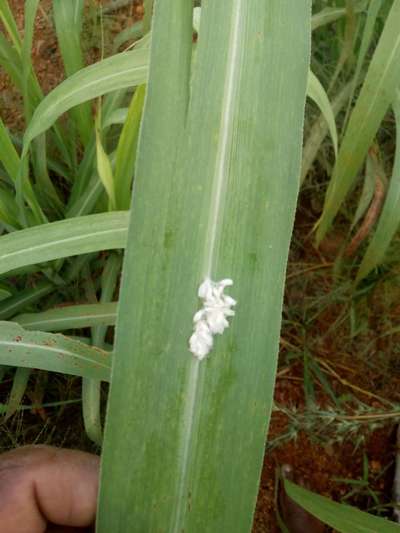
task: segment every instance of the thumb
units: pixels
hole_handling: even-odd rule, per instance
[[[48,522],[65,526],[86,527],[93,523],[95,518],[98,483],[99,457],[84,452],[54,448],[46,446],[28,446],[0,455],[0,522],[3,531],[10,533],[45,533]]]

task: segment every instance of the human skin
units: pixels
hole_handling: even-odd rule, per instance
[[[48,446],[26,446],[0,455],[0,529],[2,533],[58,533],[91,531],[90,526],[94,524],[98,484],[99,460],[97,456],[79,451],[53,448]]]

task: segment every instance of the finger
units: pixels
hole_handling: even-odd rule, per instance
[[[46,446],[28,446],[0,455],[0,523],[3,531],[11,533],[45,533],[47,522],[67,526],[86,527],[93,523],[95,517],[98,480],[99,457],[78,451],[59,449]]]
[[[65,526],[48,526],[47,530],[46,528],[46,533],[95,533],[94,527],[86,528],[73,528]]]

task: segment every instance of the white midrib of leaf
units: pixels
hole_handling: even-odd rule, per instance
[[[242,48],[243,38],[241,31],[242,23],[242,10],[245,0],[233,0],[231,25],[224,90],[222,100],[222,108],[211,196],[211,204],[205,243],[203,267],[203,278],[211,277],[220,225],[223,217],[224,199],[224,193],[229,175],[229,158],[232,141],[233,116],[238,88],[241,63],[240,56]],[[190,354],[188,349],[188,356],[193,357],[186,387],[186,404],[183,422],[181,447],[181,468],[176,508],[172,531],[176,533],[180,533],[183,529],[187,505],[187,492],[190,474],[190,468],[189,464],[195,427],[195,420],[200,399],[200,367],[202,363]]]

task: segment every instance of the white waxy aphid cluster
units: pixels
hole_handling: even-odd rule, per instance
[[[203,308],[196,313],[193,318],[194,326],[194,332],[189,341],[190,350],[195,357],[202,361],[208,355],[213,346],[213,336],[216,334],[222,334],[229,325],[228,318],[234,316],[236,312],[231,308],[236,305],[236,301],[228,295],[224,294],[225,288],[233,285],[232,279],[224,279],[218,282],[214,282],[207,277],[200,286],[198,291],[198,295],[203,301]]]

